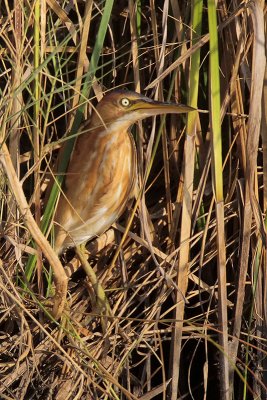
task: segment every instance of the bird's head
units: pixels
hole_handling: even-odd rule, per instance
[[[135,92],[123,90],[114,90],[105,96],[98,104],[92,118],[94,126],[99,125],[109,125],[114,123],[123,124],[121,125],[129,124],[129,126],[138,121],[151,116],[170,113],[186,113],[195,110],[195,109],[189,106],[177,103],[163,102],[156,101]]]

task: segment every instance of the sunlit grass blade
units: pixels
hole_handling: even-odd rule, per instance
[[[210,39],[210,52],[209,56],[210,64],[210,120],[212,135],[212,173],[215,201],[216,216],[217,236],[217,247],[218,251],[217,260],[218,286],[218,307],[219,325],[221,332],[219,335],[219,340],[222,347],[220,371],[221,369],[221,390],[225,397],[229,399],[229,378],[228,355],[228,328],[227,307],[226,262],[225,231],[224,233],[224,208],[223,185],[222,150],[221,121],[220,113],[221,109],[220,90],[220,68],[219,59],[218,36],[217,25],[216,4],[216,0],[208,0],[208,15]]]

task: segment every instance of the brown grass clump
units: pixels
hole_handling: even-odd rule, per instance
[[[0,52],[1,201],[0,320],[0,399],[215,399],[264,399],[267,391],[266,362],[266,270],[267,143],[266,70],[266,4],[259,0],[244,2],[221,0],[216,4],[212,1],[118,1],[94,2],[90,1],[21,0],[12,2],[1,1]],[[53,184],[57,177],[54,166],[59,148],[67,142],[66,165],[79,127],[106,91],[118,87],[126,87],[158,99],[182,102],[198,107],[199,111],[184,117],[169,116],[146,121],[134,128],[139,160],[139,181],[145,185],[144,196],[105,234],[88,244],[89,260],[99,283],[104,289],[111,308],[111,316],[103,314],[90,281],[72,250],[67,251],[59,260],[53,251],[52,223],[59,186]],[[132,214],[132,223],[126,226]]]

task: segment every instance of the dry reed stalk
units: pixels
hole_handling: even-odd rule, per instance
[[[250,97],[250,108],[248,124],[247,145],[247,150],[246,157],[247,161],[246,178],[244,200],[245,198],[244,211],[244,218],[242,236],[242,244],[240,262],[240,270],[239,274],[233,331],[234,338],[231,343],[230,352],[231,361],[230,378],[231,389],[233,392],[233,383],[234,367],[237,355],[238,347],[238,340],[240,336],[241,324],[245,293],[245,286],[249,255],[249,249],[251,237],[252,213],[257,211],[253,205],[255,204],[254,183],[254,179],[256,171],[259,136],[260,132],[261,110],[262,93],[266,59],[265,58],[265,52],[263,44],[265,39],[264,30],[264,25],[263,10],[258,1],[250,3],[251,14],[254,32],[252,70],[252,81]]]

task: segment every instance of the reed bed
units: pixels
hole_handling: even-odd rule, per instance
[[[193,0],[189,1],[90,1],[22,0],[11,2],[1,0],[0,51],[1,204],[0,315],[0,399],[172,399],[265,399],[267,394],[266,259],[267,143],[266,6],[264,1]],[[53,218],[59,194],[74,143],[84,120],[89,118],[93,108],[107,91],[123,87],[137,91],[156,99],[185,103],[199,109],[186,116],[169,116],[147,120],[133,127],[138,155],[138,178],[142,193],[116,224],[100,237],[88,243],[89,260],[111,306],[111,316],[103,315],[90,282],[73,250],[68,250],[58,259],[53,250]],[[65,154],[59,165],[56,161],[59,149],[65,144]]]

